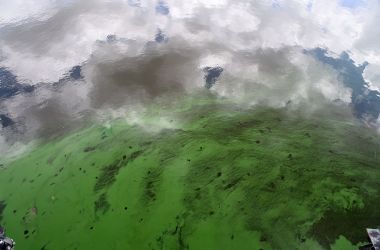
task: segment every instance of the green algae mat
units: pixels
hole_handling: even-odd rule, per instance
[[[176,249],[354,249],[366,239],[365,228],[380,226],[380,142],[379,135],[339,112],[317,112],[308,118],[295,111],[265,108],[243,109],[233,105],[200,101],[196,104],[179,106],[161,129],[154,129],[159,116],[169,117],[170,112],[161,115],[154,107],[145,116],[144,126],[119,119],[104,125],[96,125],[41,143],[32,150],[15,159],[2,159],[0,163],[0,223],[7,228],[8,235],[16,240],[16,249],[145,249],[149,250]]]

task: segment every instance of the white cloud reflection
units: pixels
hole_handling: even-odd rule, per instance
[[[366,60],[373,65],[370,69],[376,69],[380,66],[378,37],[379,3],[375,0],[363,1],[359,4],[338,0],[278,0],[274,1],[222,0],[157,1],[153,0],[73,0],[67,1],[37,0],[0,1],[0,66],[8,68],[21,80],[34,84],[45,82],[45,87],[30,95],[19,95],[0,104],[0,110],[18,120],[23,119],[24,131],[34,131],[31,136],[38,135],[42,131],[49,131],[58,126],[68,126],[84,114],[96,114],[102,109],[120,110],[123,105],[142,105],[150,100],[168,93],[188,93],[203,87],[204,83],[202,68],[209,66],[220,66],[224,68],[223,74],[212,91],[245,103],[253,104],[260,103],[278,107],[290,102],[315,104],[339,99],[345,102],[350,102],[350,91],[341,85],[336,72],[303,53],[303,49],[323,47],[338,54],[346,50],[359,63]],[[50,86],[49,83],[59,81],[74,65],[83,65],[84,80],[58,86]],[[159,29],[166,38],[159,43],[154,41]],[[366,73],[373,82],[380,78],[370,70]]]

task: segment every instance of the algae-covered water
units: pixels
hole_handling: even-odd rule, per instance
[[[15,159],[2,159],[0,173],[0,221],[7,229],[8,235],[16,240],[16,249],[155,249],[334,249],[349,250],[366,240],[365,228],[380,226],[380,148],[377,134],[331,107],[331,111],[318,112],[306,117],[296,111],[259,107],[244,109],[216,101],[194,101],[174,108],[164,115],[154,108],[144,115],[144,126],[121,119],[115,120],[106,125],[99,123],[64,136],[40,143],[36,148]],[[157,130],[159,117],[166,119],[166,125]]]

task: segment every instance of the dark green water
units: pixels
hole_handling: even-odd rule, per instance
[[[17,249],[265,249],[356,249],[355,245],[366,240],[365,227],[379,227],[380,176],[379,135],[337,112],[320,112],[306,118],[291,111],[262,108],[244,110],[237,107],[224,105],[216,101],[200,100],[176,108],[165,129],[153,129],[161,115],[154,107],[145,117],[145,126],[129,124],[122,120],[115,120],[107,126],[96,125],[44,143],[17,159],[4,159],[0,172],[0,219],[9,234],[17,243]]]

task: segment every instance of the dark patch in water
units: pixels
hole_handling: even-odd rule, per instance
[[[189,248],[189,246],[185,243],[183,233],[183,226],[180,226],[178,232],[178,241],[179,249],[182,250],[188,250]]]
[[[90,152],[96,150],[96,147],[94,147],[88,146],[90,147],[86,147],[84,150],[84,152]]]
[[[157,237],[156,239],[159,249],[167,249],[165,248],[164,247],[164,243],[167,239],[169,237],[173,239],[173,242],[175,239],[177,243],[175,249],[182,250],[189,250],[189,246],[185,239],[184,232],[184,223],[180,221],[178,221],[174,229],[167,229],[162,232],[161,236]],[[178,215],[177,217],[177,221],[179,219]]]
[[[261,121],[252,119],[253,120],[250,120],[242,122],[240,122],[242,121],[238,122],[239,127],[242,128],[250,128],[260,125],[262,122]]]
[[[1,200],[0,201],[0,223],[2,221],[3,217],[3,213],[6,207],[6,205],[5,201]]]
[[[208,218],[210,215],[210,211],[215,211],[213,205],[211,197],[215,194],[212,189],[210,184],[222,177],[220,175],[218,178],[218,173],[222,173],[220,166],[212,162],[207,161],[201,162],[194,161],[190,167],[189,171],[185,178],[185,196],[183,201],[185,206],[188,211],[193,211],[195,216],[191,215],[192,218],[189,220],[199,220]],[[213,197],[217,199],[219,198]]]
[[[123,159],[114,161],[113,163],[102,168],[101,173],[96,182],[94,187],[94,191],[97,192],[108,187],[114,183],[116,179],[116,175],[118,174],[120,169],[124,166],[125,166],[130,162],[134,160],[144,152],[142,151],[136,151],[131,154],[128,158]]]
[[[243,178],[238,178],[231,180],[231,182],[227,184],[224,188],[224,190],[230,189],[236,186],[242,179]]]
[[[109,202],[108,202],[106,197],[106,193],[102,193],[99,197],[94,203],[95,207],[95,212],[99,212],[99,211],[103,213],[103,214],[107,212],[109,210],[110,206]]]
[[[160,183],[161,178],[162,168],[158,167],[155,167],[148,171],[144,179],[144,201],[151,202],[155,201],[156,199],[156,193]]]
[[[260,238],[260,242],[266,242],[267,240],[267,239],[265,235],[261,235]]]
[[[309,233],[326,249],[331,249],[330,245],[334,243],[341,234],[354,244],[357,244],[366,240],[367,236],[366,236],[365,228],[376,228],[379,226],[380,218],[380,214],[378,211],[380,204],[379,197],[372,197],[375,198],[362,209],[344,210],[328,210],[321,219],[313,225],[311,230]]]

